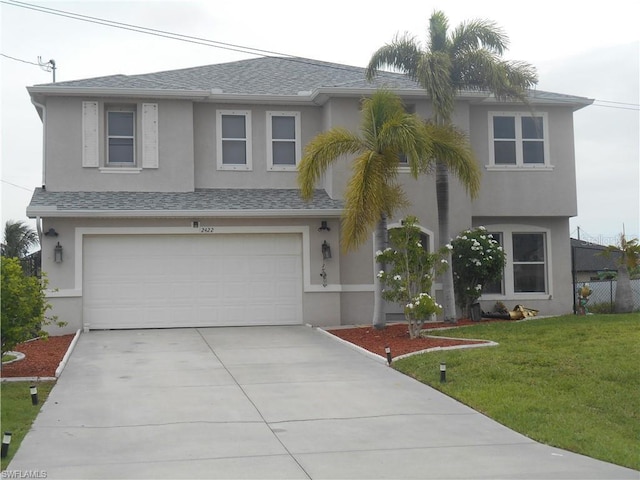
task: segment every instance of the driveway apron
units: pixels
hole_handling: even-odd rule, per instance
[[[82,335],[66,367],[8,469],[23,472],[45,472],[48,479],[191,478],[291,479],[352,478],[561,479],[638,478],[638,472],[537,443],[499,424],[452,399],[311,328],[303,326],[94,331]]]

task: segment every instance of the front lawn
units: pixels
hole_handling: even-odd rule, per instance
[[[1,413],[2,434],[5,432],[11,432],[12,436],[7,457],[1,459],[1,469],[5,470],[19,447],[24,437],[29,430],[39,411],[41,406],[48,396],[55,382],[40,382],[36,383],[28,382],[3,382],[0,387]],[[33,406],[29,387],[33,384],[37,385],[38,401],[38,405]]]
[[[396,369],[434,387],[511,428],[537,441],[613,463],[640,470],[640,314],[612,315],[566,316],[518,322],[480,324],[429,334],[492,340],[500,344],[496,347],[436,352],[418,355],[393,362]],[[446,361],[447,383],[440,384],[439,364]]]

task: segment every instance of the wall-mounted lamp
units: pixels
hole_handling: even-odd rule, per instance
[[[60,234],[57,233],[53,227],[52,226],[49,230],[44,233],[45,236],[51,236],[56,237]]]
[[[57,244],[54,248],[54,259],[55,263],[62,263],[63,259],[63,248],[58,241]]]
[[[321,221],[321,227],[318,228],[318,231],[328,231],[332,230],[328,227],[327,221]]]
[[[331,259],[332,257],[330,245],[328,244],[326,240],[325,240],[322,245],[322,252],[323,260]]]

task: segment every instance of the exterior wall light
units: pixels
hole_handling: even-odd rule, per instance
[[[325,240],[322,245],[322,252],[323,260],[331,259],[332,257],[330,245],[328,244],[326,240]]]
[[[58,241],[57,244],[54,248],[54,259],[55,263],[62,263],[63,259],[63,248]]]
[[[49,230],[44,233],[45,236],[51,236],[56,237],[60,234],[57,233],[53,227],[52,226]]]
[[[321,227],[318,228],[318,231],[329,231],[331,230],[327,223],[329,223],[328,222],[324,220],[322,221],[321,222]]]

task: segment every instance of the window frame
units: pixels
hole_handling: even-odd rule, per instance
[[[115,105],[107,105],[105,108],[105,147],[106,151],[105,160],[105,167],[114,168],[138,168],[137,141],[137,110],[136,105],[119,106]],[[111,135],[109,131],[109,118],[111,113],[130,113],[132,116],[132,128],[133,130],[131,135]],[[110,142],[111,138],[116,139],[131,139],[132,158],[132,162],[121,162],[111,161]]]
[[[252,171],[252,149],[251,110],[216,110],[216,161],[218,170],[243,171]],[[246,163],[242,164],[224,163],[223,152],[223,145],[225,141],[235,141],[237,142],[244,141],[245,147],[245,155]],[[222,135],[223,116],[243,116],[245,124],[245,138],[235,137],[224,138]]]
[[[301,148],[301,116],[299,111],[266,111],[266,117],[267,171],[297,171],[298,166],[302,155]],[[294,139],[277,139],[273,138],[273,117],[294,117]],[[294,143],[294,164],[274,164],[273,149],[275,143]]]
[[[548,116],[548,112],[520,112],[490,111],[488,114],[488,135],[489,163],[485,166],[489,170],[500,170],[504,171],[515,170],[528,170],[532,171],[549,170],[553,169],[550,156],[549,147],[549,137]],[[495,141],[502,141],[507,142],[512,140],[515,144],[515,164],[503,164],[495,162]],[[514,139],[500,139],[495,137],[494,126],[494,117],[509,117],[514,119],[515,135]],[[542,118],[542,139],[537,139],[523,138],[522,118]],[[544,157],[544,163],[524,163],[524,142],[538,142],[543,144],[542,152]]]
[[[553,298],[553,267],[551,243],[551,231],[547,228],[524,225],[515,225],[485,225],[488,232],[494,235],[501,234],[502,238],[502,246],[506,256],[506,261],[503,273],[502,284],[502,293],[483,293],[479,300],[488,301],[496,301],[513,300],[517,301],[538,300],[548,300]],[[523,264],[529,264],[532,262],[514,262],[513,241],[513,236],[519,234],[539,234],[543,235],[544,254],[545,256],[544,262],[533,262],[536,263],[544,263],[544,270],[545,292],[515,292],[515,276],[514,265]]]
[[[512,260],[513,288],[514,294],[544,294],[548,293],[548,281],[547,250],[547,239],[545,234],[541,232],[525,232],[515,231],[511,233],[512,248],[515,252],[515,248],[514,244],[516,235],[540,235],[542,238],[542,249],[544,256],[543,260],[533,261],[529,260],[525,261],[521,260],[516,260],[512,251]],[[544,291],[516,291],[516,274],[515,270],[517,265],[542,265],[543,269]]]

